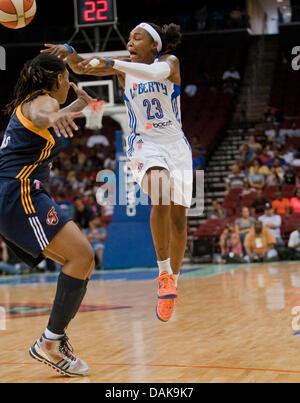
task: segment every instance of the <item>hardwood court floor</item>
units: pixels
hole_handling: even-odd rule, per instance
[[[52,369],[31,359],[28,354],[28,348],[40,335],[47,323],[48,315],[42,315],[44,307],[35,317],[35,304],[52,304],[56,286],[52,276],[22,277],[19,284],[14,284],[16,277],[0,279],[0,303],[12,317],[6,319],[6,330],[0,330],[0,383],[25,382],[29,383],[42,382],[75,383],[80,382],[133,383],[172,382],[235,382],[300,382],[300,358],[299,353],[300,335],[294,335],[297,329],[297,312],[292,313],[292,308],[300,305],[300,262],[282,262],[269,264],[232,266],[199,265],[184,271],[178,287],[184,303],[176,303],[176,311],[169,323],[162,323],[155,317],[156,283],[150,280],[156,276],[156,270],[138,270],[118,272],[94,276],[83,304],[88,309],[101,309],[93,311],[80,312],[69,327],[68,334],[77,354],[90,365],[90,375],[83,378],[71,378],[58,375]]]

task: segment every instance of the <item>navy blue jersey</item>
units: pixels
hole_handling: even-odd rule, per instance
[[[12,116],[5,132],[3,140],[0,149],[0,179],[17,179],[21,181],[38,179],[43,182],[49,177],[50,169],[50,164],[57,156],[62,145],[62,140],[56,136],[53,129],[39,129],[34,126],[33,123],[24,116],[21,109],[22,105],[20,105]]]
[[[43,182],[48,178],[50,171],[50,163],[58,154],[62,145],[62,140],[57,138],[53,129],[46,129],[42,130],[35,127],[32,122],[24,117],[20,105],[12,116],[4,135],[0,150],[0,234],[18,256],[28,264],[34,266],[41,258],[41,254],[53,238],[70,219],[52,199],[45,189]]]

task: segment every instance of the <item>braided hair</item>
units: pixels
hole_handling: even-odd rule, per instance
[[[26,100],[28,102],[43,94],[49,94],[52,90],[57,88],[57,81],[58,75],[64,73],[66,66],[65,61],[54,55],[45,53],[39,55],[33,59],[26,62],[20,73],[20,75],[14,89],[14,100],[6,106],[6,111],[8,114],[12,114],[17,106]]]
[[[181,33],[181,28],[180,26],[173,23],[163,25],[162,27],[158,25],[153,23],[149,23],[157,32],[159,35],[162,41],[162,53],[165,54],[169,53],[173,51],[180,45],[182,36]]]

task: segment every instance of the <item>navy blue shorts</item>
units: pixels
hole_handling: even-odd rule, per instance
[[[41,254],[54,237],[70,219],[52,199],[45,189],[43,183],[37,180],[31,181],[27,179],[23,181],[17,180],[6,180],[0,179],[0,234],[19,258],[31,266],[35,265],[45,257]]]

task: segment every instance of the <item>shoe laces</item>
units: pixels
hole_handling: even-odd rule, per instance
[[[154,281],[158,280],[161,284],[162,282],[162,286],[167,288],[173,286],[174,281],[171,276],[168,272],[161,274],[152,281]]]
[[[76,356],[72,354],[73,352],[73,348],[69,342],[69,340],[67,336],[64,336],[62,339],[60,344],[59,351],[66,356],[71,360],[74,361],[76,360]]]
[[[152,280],[153,281],[159,280],[158,281],[163,283],[162,286],[164,287],[175,286],[174,284],[171,284],[175,281],[170,277],[173,275],[171,275],[167,272],[159,275],[159,276]],[[176,297],[175,302],[179,301],[179,302],[183,303],[183,301],[181,297],[177,293],[177,299]],[[176,287],[174,288],[178,289]]]

